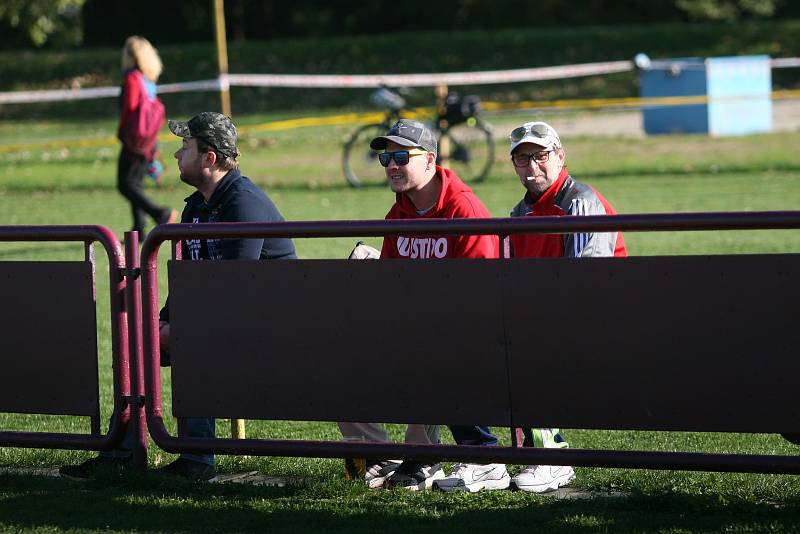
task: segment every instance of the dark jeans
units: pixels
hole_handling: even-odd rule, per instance
[[[489,427],[481,426],[448,426],[456,443],[460,445],[470,445],[493,446],[497,446],[497,437],[493,435]]]
[[[169,208],[158,206],[144,194],[143,182],[148,162],[146,157],[128,151],[123,147],[120,152],[118,163],[118,179],[117,184],[119,192],[131,203],[133,218],[133,230],[138,231],[140,240],[145,238],[144,228],[146,215],[150,216],[156,224],[166,222],[171,212]]]

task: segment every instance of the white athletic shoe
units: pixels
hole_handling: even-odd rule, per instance
[[[484,490],[499,490],[508,488],[510,483],[511,479],[504,464],[489,464],[485,465],[460,463],[455,465],[451,475],[433,483],[434,487],[446,492],[455,491],[466,491],[472,493]]]
[[[573,468],[568,466],[530,465],[523,469],[519,474],[514,477],[512,481],[519,490],[537,493],[543,493],[554,490],[569,483],[574,479],[575,475]]]

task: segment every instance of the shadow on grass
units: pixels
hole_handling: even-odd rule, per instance
[[[162,479],[114,480],[80,483],[30,477],[4,476],[0,478],[0,529],[95,530],[153,532],[209,532],[320,531],[443,532],[488,531],[525,532],[557,529],[564,532],[607,531],[619,532],[652,530],[706,532],[769,531],[794,531],[800,521],[800,500],[771,504],[723,498],[719,495],[688,496],[684,494],[670,494],[582,500],[561,500],[516,492],[492,492],[477,494],[444,494],[439,492],[371,491],[356,484],[340,481],[296,487],[272,488],[228,484],[224,485],[179,483]]]

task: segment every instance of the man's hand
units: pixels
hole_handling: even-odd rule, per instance
[[[170,324],[165,321],[160,321],[159,337],[159,341],[160,349],[162,356],[162,362],[164,359],[164,355],[169,355],[170,335]]]

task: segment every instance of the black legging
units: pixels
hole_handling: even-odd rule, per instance
[[[145,157],[128,151],[123,147],[120,152],[118,163],[118,191],[131,203],[133,218],[133,230],[138,231],[140,240],[144,239],[145,214],[149,215],[157,224],[166,222],[171,212],[169,208],[158,206],[144,194],[143,182],[148,162]]]

